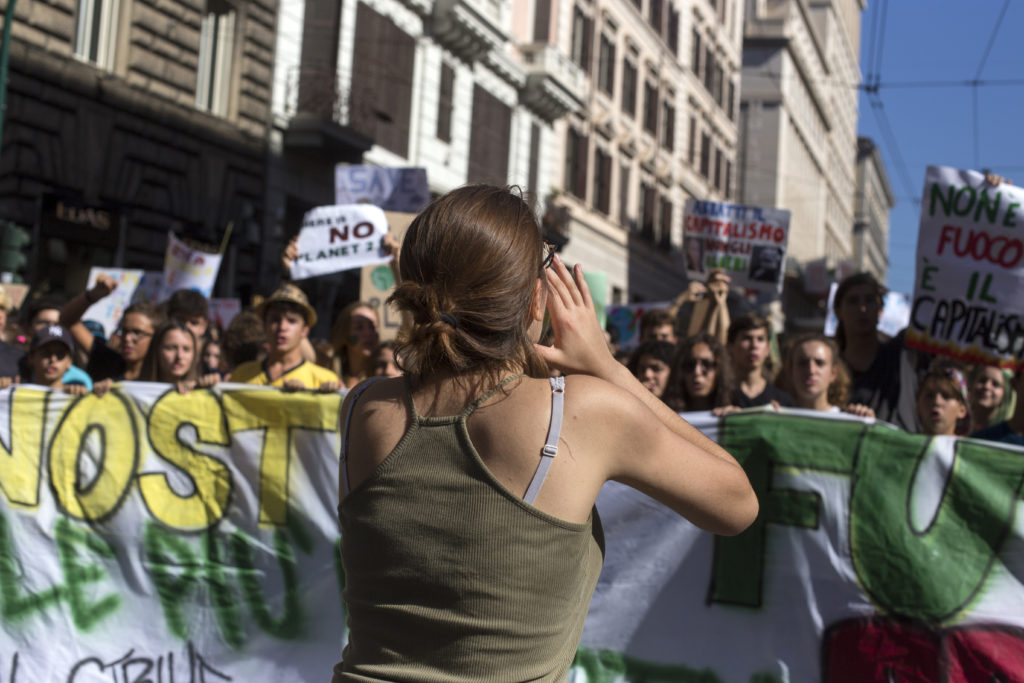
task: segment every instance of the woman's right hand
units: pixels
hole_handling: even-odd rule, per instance
[[[550,318],[554,337],[553,346],[535,345],[538,353],[549,365],[565,374],[587,374],[607,379],[618,364],[609,350],[595,310],[593,300],[579,264],[574,267],[574,274],[570,272],[556,253],[550,268],[545,271],[548,284],[547,308]]]

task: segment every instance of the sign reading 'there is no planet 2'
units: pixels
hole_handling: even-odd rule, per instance
[[[298,254],[291,266],[291,279],[296,280],[372,265],[389,262],[392,257],[384,252],[381,246],[382,238],[388,231],[388,222],[383,210],[375,206],[366,204],[318,206],[305,214],[297,245]]]
[[[923,195],[913,304],[906,341],[909,346],[953,357],[967,363],[981,363],[1009,368],[1024,365],[1024,204],[1024,190],[1008,184],[990,185],[981,172],[934,166],[927,169]]]

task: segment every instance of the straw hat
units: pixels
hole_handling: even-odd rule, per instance
[[[268,307],[274,303],[285,302],[297,305],[303,309],[307,327],[313,327],[318,319],[315,310],[311,307],[305,294],[299,287],[291,283],[284,283],[267,298],[262,301],[255,309],[260,318],[264,318]]]

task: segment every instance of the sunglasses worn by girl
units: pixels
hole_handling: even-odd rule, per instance
[[[704,372],[710,372],[717,369],[717,361],[701,358],[695,359],[688,359],[681,364],[681,367],[684,372],[694,372],[699,365]]]

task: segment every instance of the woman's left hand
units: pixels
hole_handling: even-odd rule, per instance
[[[572,274],[556,253],[550,268],[545,271],[548,284],[547,310],[550,316],[554,339],[552,346],[534,345],[538,353],[549,365],[567,374],[581,373],[603,378],[609,378],[618,364],[610,352],[596,315],[594,304],[580,265],[576,265]]]

